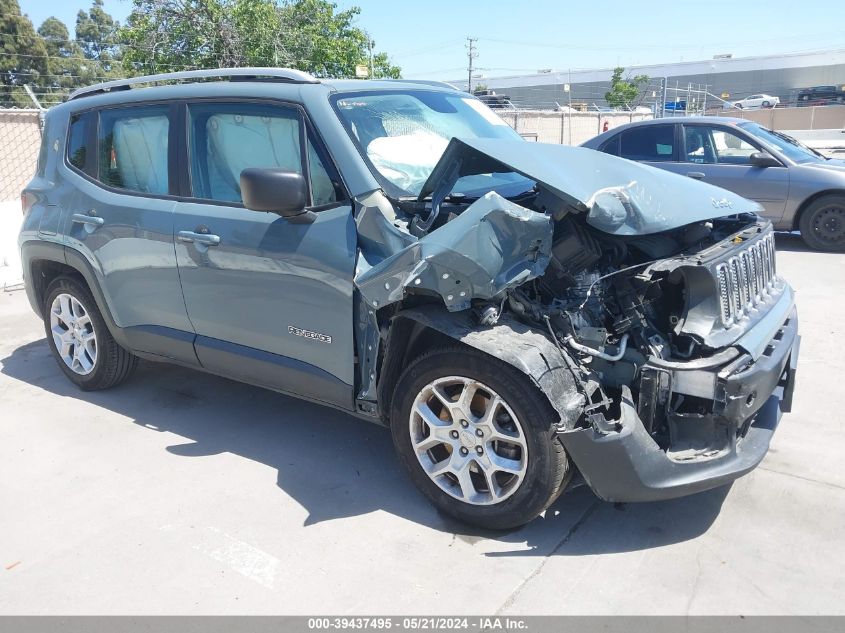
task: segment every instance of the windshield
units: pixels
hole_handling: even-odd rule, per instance
[[[362,92],[335,96],[331,101],[341,121],[373,172],[388,194],[397,197],[417,196],[452,138],[483,138],[520,139],[519,135],[498,116],[479,100],[459,92],[449,93],[420,90],[407,91]],[[458,181],[452,192],[474,198],[493,190],[505,196],[516,195],[532,188],[533,182],[518,174],[510,172],[467,176]]]
[[[824,157],[813,150],[807,147],[795,139],[785,134],[767,129],[755,123],[743,123],[738,125],[750,134],[764,142],[774,146],[787,157],[797,163],[824,160]]]

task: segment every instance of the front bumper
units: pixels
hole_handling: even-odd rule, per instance
[[[689,451],[663,450],[652,438],[639,416],[632,399],[623,397],[620,416],[614,430],[583,428],[561,432],[561,439],[569,455],[594,493],[603,500],[618,502],[651,501],[679,497],[724,485],[747,473],[757,466],[765,455],[782,413],[791,409],[800,339],[797,333],[798,321],[794,310],[777,330],[762,354],[757,360],[734,371],[724,369],[717,380],[721,403],[718,414],[703,417],[700,422],[728,432],[724,445],[708,454],[691,457]]]

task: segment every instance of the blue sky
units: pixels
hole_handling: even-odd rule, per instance
[[[379,50],[384,50],[402,67],[405,78],[459,79],[465,76],[466,61],[466,36],[479,37],[476,65],[484,76],[530,73],[543,68],[566,69],[597,68],[707,59],[720,52],[743,56],[845,48],[845,3],[841,0],[708,0],[704,3],[684,2],[658,3],[605,0],[601,2],[536,0],[519,2],[494,0],[424,0],[420,2],[389,0],[338,0],[340,8],[356,5],[363,9],[358,24],[369,31]],[[64,21],[72,31],[77,11],[90,6],[90,0],[20,0],[22,11],[30,16],[36,26],[52,14]],[[105,0],[106,9],[117,19],[124,20],[131,9],[132,0]]]

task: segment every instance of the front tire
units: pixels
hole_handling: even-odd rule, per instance
[[[816,200],[807,207],[800,216],[799,228],[804,241],[811,249],[832,252],[845,252],[845,195],[827,195]]]
[[[451,347],[431,351],[412,361],[399,378],[393,400],[391,426],[393,441],[400,459],[414,483],[439,510],[466,523],[489,529],[509,529],[528,523],[543,511],[560,495],[571,475],[568,458],[554,428],[559,417],[544,396],[526,376],[511,366],[472,349]]]
[[[113,387],[127,380],[137,365],[137,357],[118,345],[111,335],[91,293],[84,284],[72,277],[59,277],[48,286],[42,311],[46,337],[52,353],[63,373],[75,384],[83,390],[98,390]]]

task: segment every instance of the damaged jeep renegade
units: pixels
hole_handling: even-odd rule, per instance
[[[440,510],[470,524],[500,529],[523,525],[550,506],[577,471],[600,499],[623,502],[669,499],[723,485],[750,471],[763,459],[782,413],[791,409],[799,344],[793,289],[778,275],[772,224],[758,216],[759,205],[716,187],[589,149],[526,142],[475,97],[435,82],[319,80],[295,70],[248,68],[189,72],[127,79],[81,89],[47,113],[37,173],[22,195],[25,218],[19,239],[29,301],[43,320],[47,341],[61,371],[84,391],[115,386],[128,378],[140,358],[180,364],[338,408],[389,427],[399,458],[422,493]]]

